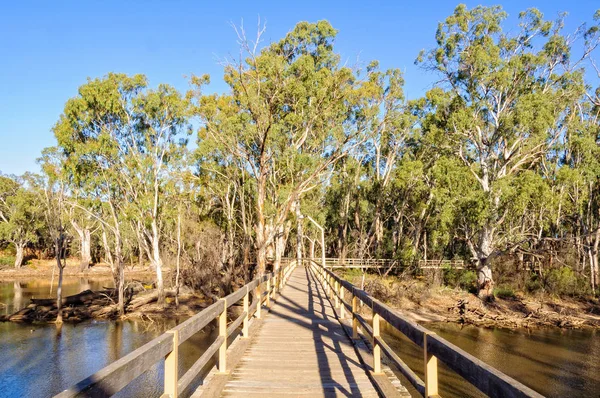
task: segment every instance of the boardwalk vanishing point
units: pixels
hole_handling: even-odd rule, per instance
[[[260,276],[228,296],[219,300],[196,315],[59,394],[56,397],[110,396],[118,392],[143,373],[164,361],[164,397],[192,396],[197,397],[406,397],[412,396],[400,382],[397,375],[412,386],[412,393],[427,397],[439,397],[438,378],[438,359],[485,394],[492,397],[543,397],[538,393],[486,364],[423,327],[405,318],[401,314],[339,277],[314,259],[308,259],[299,264],[291,260],[275,272]],[[423,349],[423,380],[389,347],[380,333],[380,325],[383,320]],[[189,369],[180,369],[179,345],[216,320],[219,333],[215,340]]]

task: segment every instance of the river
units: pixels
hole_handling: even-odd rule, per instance
[[[151,323],[136,321],[87,321],[75,325],[66,323],[59,332],[54,325],[37,325],[0,322],[0,396],[13,397],[48,397],[72,385],[133,350],[175,325],[175,319]],[[550,397],[599,397],[600,391],[600,333],[592,330],[574,330],[544,329],[532,331],[523,330],[489,329],[442,323],[432,323],[424,325],[461,348],[543,394]],[[50,284],[40,279],[23,282],[0,282],[0,313],[10,313],[27,305],[30,297],[50,297]],[[422,377],[422,350],[390,328],[383,327],[386,340],[417,374]],[[162,388],[162,365],[158,364],[117,395],[143,397],[160,396]],[[440,371],[441,396],[446,397],[476,397],[482,395],[466,382],[441,364]],[[180,353],[181,366],[186,370],[215,338],[215,331],[207,333],[201,332],[183,344]],[[92,279],[67,277],[64,285],[65,295],[73,294],[86,289],[97,289],[112,285],[111,279]]]

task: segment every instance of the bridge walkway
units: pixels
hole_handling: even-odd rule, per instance
[[[360,361],[353,345],[335,316],[331,304],[319,283],[309,269],[299,266],[294,271],[276,303],[265,317],[263,326],[253,339],[222,391],[223,397],[272,397],[276,396],[321,397],[353,396],[360,397],[377,397],[378,393],[367,374],[365,365]]]

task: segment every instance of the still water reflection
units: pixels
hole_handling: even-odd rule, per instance
[[[594,330],[564,330],[556,329],[524,330],[490,329],[444,323],[430,323],[425,326],[464,350],[548,397],[600,397],[600,334]],[[423,356],[422,350],[390,327],[385,327],[385,338],[405,362],[422,378]],[[440,363],[440,385],[442,397],[478,397],[483,395],[458,375]]]
[[[6,322],[0,324],[0,397],[49,397],[74,384],[144,344],[179,322],[175,320],[164,320],[151,323],[135,321],[87,321],[75,325],[66,323],[59,332],[54,325],[37,325]],[[16,288],[14,282],[0,283],[0,301],[7,307],[0,309],[2,313],[10,313],[29,304],[29,297],[49,297],[49,282],[35,281],[21,282]],[[162,383],[163,365],[159,364],[154,366],[117,395],[124,397],[159,397],[162,393]],[[216,336],[214,330],[197,334],[180,346],[180,366],[187,370],[212,342]],[[99,289],[105,286],[111,286],[111,280],[89,280],[85,278],[70,278],[65,281],[65,295],[74,294],[86,289]]]
[[[175,319],[151,323],[135,321],[111,322],[88,321],[76,325],[65,324],[59,333],[54,325],[39,325],[8,323],[0,323],[0,397],[47,397],[56,394],[144,344],[176,324]],[[462,328],[456,325],[431,323],[426,326],[466,351],[549,397],[600,397],[600,333],[593,331],[546,329],[531,331],[524,330],[486,329],[467,326]],[[30,297],[49,297],[50,283],[46,280],[30,280],[17,282],[0,282],[0,314],[11,313],[28,305]],[[117,395],[125,397],[157,397],[161,395],[163,365],[157,364]],[[383,327],[385,338],[415,372],[422,377],[423,351],[390,328]],[[476,397],[482,395],[461,378],[441,364],[440,369],[441,393],[443,397]],[[180,351],[180,367],[187,370],[214,340],[216,331],[199,333],[183,344]],[[87,289],[100,289],[105,286],[112,286],[111,279],[66,278],[64,287],[66,296]]]

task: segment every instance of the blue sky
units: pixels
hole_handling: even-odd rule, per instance
[[[437,23],[445,19],[460,1],[324,1],[209,1],[39,1],[0,1],[0,172],[14,174],[39,170],[36,161],[43,148],[55,144],[51,128],[58,118],[67,99],[77,94],[77,89],[89,77],[100,77],[109,72],[142,73],[147,75],[152,86],[166,82],[183,91],[188,88],[188,77],[192,74],[211,74],[211,91],[226,91],[219,60],[237,53],[236,35],[230,23],[239,24],[243,21],[248,34],[255,33],[258,17],[267,25],[265,41],[277,41],[299,21],[329,20],[339,32],[335,48],[349,64],[377,59],[383,68],[396,67],[405,71],[407,97],[416,98],[430,88],[435,77],[412,64],[420,50],[433,47]],[[548,18],[556,16],[559,11],[568,11],[567,29],[572,30],[580,23],[591,20],[594,11],[600,7],[598,0],[556,1],[529,0],[512,1],[464,1],[468,6],[501,4],[509,14],[509,24],[514,22],[519,11],[529,7],[538,7]]]

